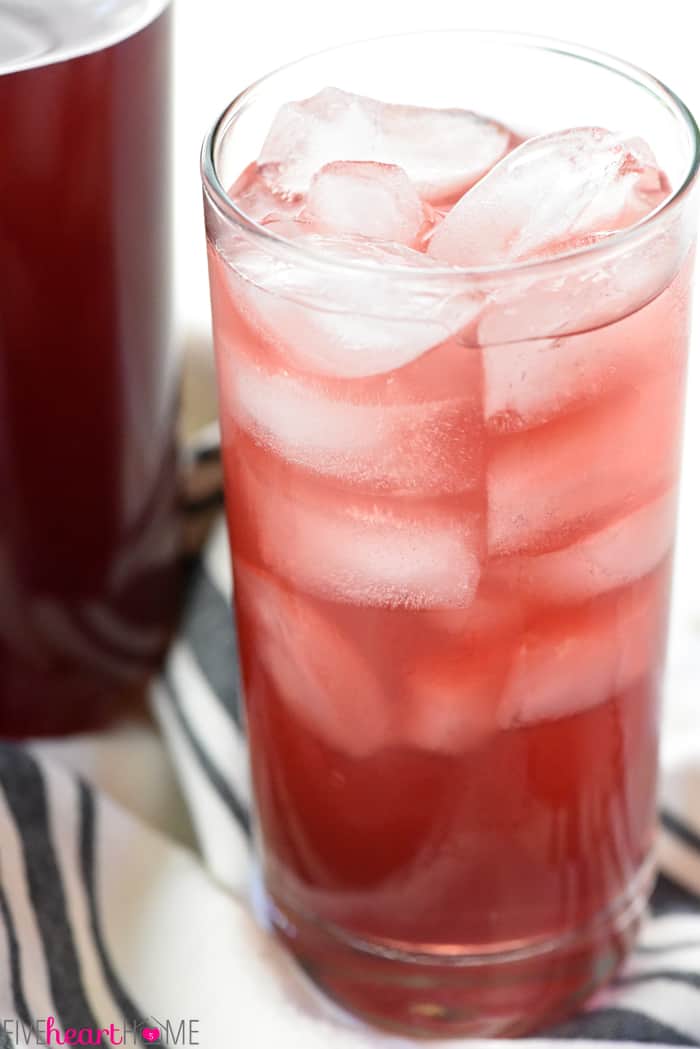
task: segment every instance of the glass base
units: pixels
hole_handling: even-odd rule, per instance
[[[654,865],[651,857],[643,866],[624,894],[590,923],[556,938],[520,943],[516,949],[444,954],[409,950],[367,942],[303,916],[266,892],[260,900],[265,919],[315,985],[339,1004],[368,1023],[408,1035],[431,1037],[512,1037],[528,1034],[564,1019],[579,1010],[592,993],[611,980],[632,947],[654,882]]]

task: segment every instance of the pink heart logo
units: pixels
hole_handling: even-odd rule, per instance
[[[143,1028],[141,1033],[143,1038],[146,1042],[154,1043],[158,1040],[160,1036],[160,1032],[159,1028]]]

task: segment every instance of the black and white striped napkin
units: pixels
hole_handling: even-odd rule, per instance
[[[254,919],[249,901],[250,807],[245,740],[241,722],[236,649],[229,608],[231,581],[223,520],[217,520],[203,555],[195,563],[185,617],[162,676],[153,688],[153,706],[160,731],[133,722],[101,735],[38,744],[0,745],[0,1049],[49,1044],[204,1046],[208,1049],[396,1049],[413,1043],[366,1029],[324,1003]],[[700,1045],[700,741],[694,728],[694,706],[700,680],[700,628],[691,609],[678,630],[672,658],[660,821],[661,877],[637,949],[615,984],[598,995],[583,1014],[529,1042],[534,1048],[565,1039],[606,1042]],[[193,446],[194,477],[190,489],[190,538],[195,545],[206,514],[217,511],[221,501],[215,431],[208,431]]]

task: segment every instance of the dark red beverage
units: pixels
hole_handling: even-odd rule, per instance
[[[161,0],[131,6],[128,27],[122,3],[92,15],[66,1],[0,9],[0,135],[6,160],[0,167],[0,660],[0,733],[6,737],[72,731],[105,720],[146,678],[162,651],[177,598],[174,423],[177,371],[171,347],[169,253],[169,176],[170,14]]]

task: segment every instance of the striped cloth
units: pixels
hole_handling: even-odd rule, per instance
[[[394,1049],[414,1043],[365,1029],[324,1001],[305,981],[275,942],[256,924],[249,899],[250,799],[234,636],[229,611],[231,582],[223,521],[217,520],[204,554],[195,564],[184,623],[152,698],[158,728],[133,721],[102,735],[0,748],[0,1049],[49,1044],[143,1045],[202,1046],[208,1049]],[[697,606],[675,632],[669,688],[660,829],[661,876],[637,949],[614,985],[598,995],[583,1014],[530,1042],[535,1047],[566,1039],[673,1045],[700,1045],[700,744],[693,736],[693,706],[700,678]],[[190,540],[196,545],[211,512],[219,514],[220,480],[214,430],[195,441],[191,458],[196,469],[190,488]]]

